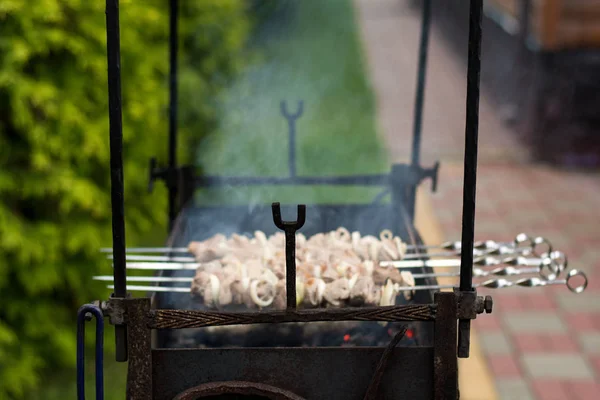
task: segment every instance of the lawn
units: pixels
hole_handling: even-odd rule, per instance
[[[287,121],[280,115],[280,101],[287,100],[291,112],[295,112],[297,101],[304,100],[304,113],[297,125],[297,175],[323,176],[379,173],[388,171],[387,154],[376,131],[374,98],[365,71],[365,65],[351,0],[299,0],[293,13],[269,24],[257,37],[252,46],[261,57],[225,95],[221,107],[219,132],[206,139],[199,150],[198,163],[206,174],[218,175],[269,176],[286,176],[288,155]],[[268,186],[259,188],[198,192],[198,200],[205,203],[264,201],[337,203],[367,201],[375,196],[380,190],[349,187],[295,187],[285,188]],[[107,359],[105,365],[105,398],[110,399],[125,398],[126,366]],[[30,398],[44,400],[61,400],[65,398],[75,398],[76,389],[74,372],[44,384],[45,390]],[[93,399],[93,365],[87,369],[87,395]],[[105,340],[112,341],[113,337],[107,332]],[[91,325],[87,330],[89,335],[94,333]]]
[[[77,399],[75,371],[68,375],[65,374],[57,377],[50,382],[43,384],[44,389],[34,395],[27,397],[31,400],[56,400]],[[124,399],[125,395],[127,365],[124,363],[117,363],[112,359],[105,359],[104,375],[104,387],[105,399],[109,400]],[[86,399],[95,399],[95,388],[93,358],[93,352],[89,352],[88,359],[91,361],[86,370]],[[105,340],[114,340],[114,336],[112,337],[107,334]],[[88,330],[93,332],[93,328]]]

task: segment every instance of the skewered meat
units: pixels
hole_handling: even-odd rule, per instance
[[[403,284],[403,279],[401,274],[399,270],[395,268],[384,267],[376,266],[373,271],[373,279],[376,285],[381,285],[385,284],[387,280],[391,280],[394,283],[399,284]]]
[[[319,306],[322,302],[326,286],[325,282],[319,278],[309,278],[306,284],[306,299],[309,305],[315,307]]]
[[[375,295],[374,290],[374,283],[372,277],[368,276],[359,276],[355,283],[351,289],[349,298],[350,298],[349,304],[352,306],[362,306],[366,304],[373,304],[375,303],[374,299]]]
[[[282,309],[286,308],[287,304],[286,297],[286,285],[284,280],[280,280],[277,284],[275,288],[276,292],[276,295],[273,304],[274,308],[278,309]]]
[[[215,275],[204,271],[198,271],[192,283],[191,288],[192,294],[202,298],[206,306],[213,306],[218,304],[219,299],[220,281]]]
[[[406,247],[398,237],[394,237],[390,231],[383,231],[378,239],[373,236],[361,236],[359,232],[350,233],[345,227],[332,232],[316,234],[310,238],[297,234],[297,304],[308,307],[333,306],[393,305],[399,292],[395,288],[399,286],[414,286],[415,282],[410,272],[378,266],[379,260],[395,260],[403,257]],[[269,237],[257,230],[252,238],[235,234],[229,240],[222,234],[203,242],[190,242],[189,249],[200,264],[192,284],[191,294],[200,298],[207,307],[220,307],[239,305],[249,308],[284,308],[286,304],[285,285],[285,235],[279,232]],[[404,291],[404,296],[411,296],[410,292]]]
[[[224,235],[218,234],[207,240],[202,242],[191,242],[188,247],[189,251],[195,256],[198,262],[207,262],[221,258],[228,254],[229,250],[227,239]]]
[[[232,304],[241,304],[246,305],[247,308],[253,308],[253,303],[249,293],[250,279],[248,278],[243,278],[234,282],[233,282],[231,286],[232,298]]]
[[[393,284],[391,280],[392,279],[388,279],[385,285],[382,290],[381,294],[381,298],[379,304],[381,306],[389,306],[394,305],[395,301],[394,285]]]
[[[415,285],[415,280],[412,274],[408,271],[402,271],[400,272],[404,285],[405,286],[409,286],[414,287]],[[403,291],[403,293],[404,297],[408,300],[410,300],[414,294],[414,291]]]
[[[348,299],[350,294],[350,286],[348,278],[340,278],[326,285],[323,294],[324,299],[330,304],[336,306],[340,306],[342,301]]]

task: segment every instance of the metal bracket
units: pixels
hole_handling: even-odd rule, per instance
[[[95,301],[91,303],[100,308],[104,316],[108,316],[110,324],[115,326],[115,329],[124,333],[116,336],[116,360],[119,362],[124,362],[128,360],[126,327],[128,322],[126,302],[132,300],[130,296],[126,298],[118,298],[112,297],[107,301]]]
[[[493,301],[491,296],[477,296],[477,291],[461,291],[456,287],[454,291],[457,301],[457,312],[456,317],[459,321],[458,342],[458,347],[457,352],[459,358],[468,358],[470,350],[470,320],[476,319],[478,314],[487,313],[491,313],[493,308]]]
[[[195,188],[195,176],[196,170],[194,166],[189,165],[185,165],[174,168],[160,166],[157,162],[156,158],[151,158],[149,164],[148,188],[148,192],[152,193],[154,186],[155,180],[163,180],[170,193],[171,192],[175,194],[173,196],[169,195],[170,202],[169,207],[169,216],[170,224],[172,224],[176,216],[194,196]],[[171,205],[171,198],[174,203]]]
[[[491,296],[477,296],[476,291],[466,292],[464,291],[454,290],[457,297],[457,319],[465,320],[468,319],[476,319],[478,314],[487,313],[491,313],[493,308],[493,301]]]
[[[432,183],[432,192],[437,192],[439,169],[440,164],[437,160],[432,168],[420,168],[419,184],[423,180],[430,178]]]
[[[157,159],[153,157],[150,159],[149,166],[149,174],[148,189],[148,193],[152,193],[154,186],[154,182],[157,180],[164,180],[166,187],[173,187],[177,186],[177,179],[178,171],[165,167],[159,166]]]
[[[401,180],[401,182],[394,182],[394,184],[402,186],[403,184],[416,187],[424,180],[428,178],[431,179],[433,192],[437,192],[438,180],[438,175],[440,163],[437,161],[432,168],[424,168],[419,166],[415,166],[407,164],[394,164],[392,170],[392,177],[397,180]]]
[[[98,305],[103,312],[104,315],[108,317],[111,325],[127,325],[127,314],[126,312],[127,308],[125,303],[128,299],[118,298],[110,298],[108,301],[94,302],[94,304]]]
[[[91,304],[97,307],[101,310],[104,316],[109,318],[109,323],[114,326],[127,324],[127,317],[125,301],[129,299],[130,297],[126,299],[120,298],[111,298],[107,301],[96,300],[90,303]],[[87,314],[86,317],[87,320],[91,320],[91,315]]]

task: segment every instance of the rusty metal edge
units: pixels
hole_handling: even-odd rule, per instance
[[[215,326],[278,323],[333,321],[385,321],[390,322],[423,321],[432,321],[436,319],[436,304],[427,305],[412,305],[360,308],[300,310],[270,311],[251,313],[237,313],[209,312],[194,310],[179,310],[163,309],[148,311],[148,327],[152,329],[173,329],[196,328]]]
[[[240,381],[228,381],[226,382],[214,382],[203,384],[187,390],[176,396],[174,400],[194,400],[210,396],[229,394],[260,395],[272,400],[305,400],[305,399],[289,391],[269,385],[260,383]]]

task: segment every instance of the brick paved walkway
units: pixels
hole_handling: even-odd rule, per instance
[[[478,319],[474,325],[494,380],[499,399],[600,399],[600,249],[600,174],[561,171],[550,167],[527,163],[528,153],[500,122],[484,91],[481,99],[480,150],[477,198],[476,231],[477,239],[510,240],[520,231],[548,238],[556,248],[569,255],[569,266],[586,272],[590,281],[586,294],[576,295],[559,286],[536,289],[517,288],[490,292],[495,298],[495,312]],[[410,145],[420,12],[409,7],[408,0],[355,0],[373,85],[377,93],[381,130],[387,141],[394,160],[405,160],[409,153]],[[447,239],[460,239],[462,200],[462,160],[464,137],[464,93],[466,68],[461,57],[444,46],[443,33],[433,27],[424,124],[423,158],[425,166],[438,159],[442,164],[438,193],[431,195],[436,217]]]
[[[556,249],[563,251],[569,256],[569,266],[586,272],[590,281],[587,291],[580,295],[574,295],[561,285],[542,289],[508,289],[504,291],[489,291],[494,297],[496,307],[494,313],[475,322],[484,351],[496,380],[497,390],[503,399],[600,399],[600,250],[600,180],[598,175],[558,171],[547,167],[526,165],[486,165],[483,161],[480,165],[477,196],[476,232],[479,238],[507,240],[521,231],[549,238]],[[437,216],[448,238],[460,237],[462,165],[446,164],[442,170],[440,192],[432,197]]]

